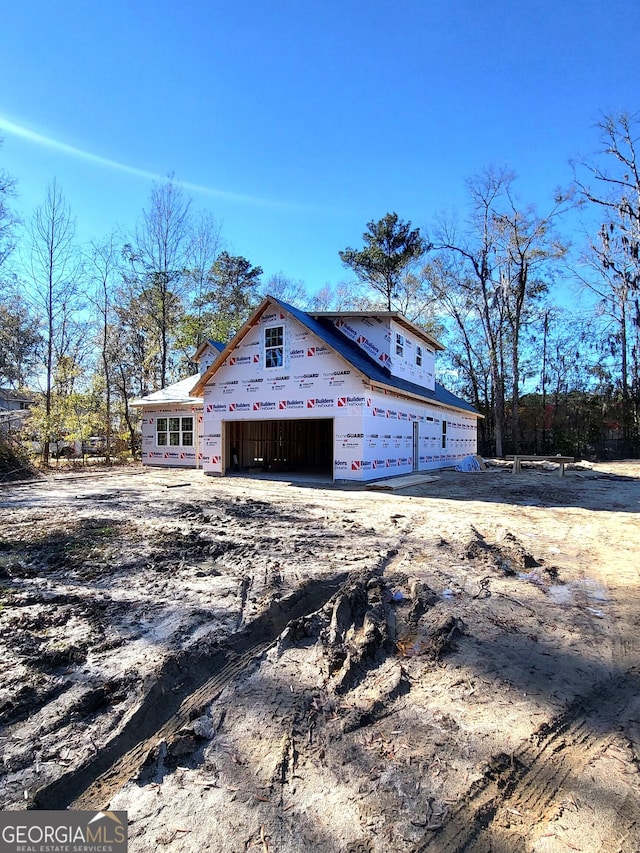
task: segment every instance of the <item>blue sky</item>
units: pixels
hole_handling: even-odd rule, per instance
[[[427,227],[437,212],[465,206],[464,179],[491,164],[505,164],[516,171],[521,198],[546,208],[556,186],[570,183],[569,158],[592,154],[599,146],[594,124],[603,113],[638,110],[640,5],[636,0],[546,0],[524,3],[517,0],[341,0],[180,0],[110,0],[106,3],[39,0],[9,0],[3,6],[0,63],[0,167],[18,179],[18,210],[26,218],[43,199],[47,183],[56,177],[77,219],[80,240],[101,239],[116,225],[131,229],[148,201],[152,180],[172,173],[187,185],[195,208],[209,209],[218,220],[230,250],[263,267],[267,276],[279,272],[306,283],[309,292],[350,277],[338,258],[338,250],[359,245],[367,222],[393,210],[416,225]]]

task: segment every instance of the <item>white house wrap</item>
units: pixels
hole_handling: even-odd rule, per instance
[[[183,434],[173,429],[173,446],[152,447],[154,430],[143,431],[143,461],[152,464],[196,464],[208,473],[221,475],[230,470],[317,470],[337,479],[361,481],[454,465],[477,449],[477,412],[467,403],[435,383],[435,353],[443,347],[426,333],[395,312],[371,313],[306,313],[268,296],[237,335],[191,385],[188,400],[202,399],[202,425],[198,432],[198,457],[174,444]],[[147,419],[161,414],[142,399]]]
[[[142,463],[148,465],[178,467],[196,467],[198,458],[202,450],[203,401],[201,397],[191,395],[191,391],[200,377],[198,373],[142,398],[132,401],[131,405],[142,409],[141,431]],[[202,371],[208,367],[223,348],[222,344],[209,341],[201,347],[196,355]]]

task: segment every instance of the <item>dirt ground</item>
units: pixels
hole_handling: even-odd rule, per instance
[[[640,848],[640,461],[571,466],[563,479],[555,470],[525,468],[519,476],[497,463],[481,474],[438,472],[419,485],[391,493],[313,483],[206,477],[195,471],[130,470],[61,474],[0,489],[0,808],[110,808],[128,810],[130,851],[259,851],[263,853],[447,851],[626,853]]]

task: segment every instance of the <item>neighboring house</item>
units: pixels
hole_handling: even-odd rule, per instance
[[[23,410],[28,410],[35,402],[35,396],[30,393],[26,393],[9,389],[0,388],[0,410],[8,411]]]
[[[35,395],[10,389],[0,388],[0,429],[6,433],[21,429],[28,414],[29,409],[36,401]]]
[[[131,405],[142,410],[141,438],[143,464],[172,466],[197,467],[202,454],[203,401],[201,396],[193,396],[191,392],[203,372],[212,364],[224,347],[222,343],[207,340],[194,355],[200,367],[200,372],[149,395],[132,401]]]
[[[338,480],[361,481],[452,466],[477,450],[477,421],[480,416],[473,407],[435,382],[435,353],[443,348],[434,338],[396,312],[339,312],[307,313],[267,296],[235,337],[218,355],[208,349],[206,355],[214,358],[201,374],[135,402],[144,409],[143,460],[146,464],[195,465],[207,473],[221,475],[233,470],[299,470],[320,472]],[[199,351],[200,365],[209,360]]]

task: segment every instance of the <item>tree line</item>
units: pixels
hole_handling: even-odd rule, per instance
[[[574,181],[542,210],[519,199],[515,174],[506,168],[489,167],[466,181],[467,205],[464,216],[441,215],[422,231],[392,212],[367,224],[360,248],[346,247],[339,256],[352,278],[309,294],[303,284],[280,273],[265,280],[263,268],[228,250],[219,224],[211,212],[197,213],[173,176],[154,186],[134,230],[79,247],[74,218],[60,186],[53,180],[29,221],[21,223],[12,209],[16,180],[0,169],[0,385],[16,389],[40,386],[30,428],[42,447],[44,463],[48,463],[51,442],[62,436],[73,439],[104,435],[108,459],[123,442],[136,451],[139,418],[130,401],[194,373],[193,354],[208,338],[225,342],[233,336],[267,292],[306,310],[397,310],[444,341],[448,350],[438,358],[439,381],[471,402],[484,415],[479,429],[480,451],[488,456],[517,451],[640,455],[640,175],[637,164],[639,117],[622,114],[603,118],[599,125],[603,149],[591,162],[574,163]],[[582,210],[593,223],[577,248],[563,236],[563,227]],[[578,291],[589,293],[588,310],[575,308]]]

